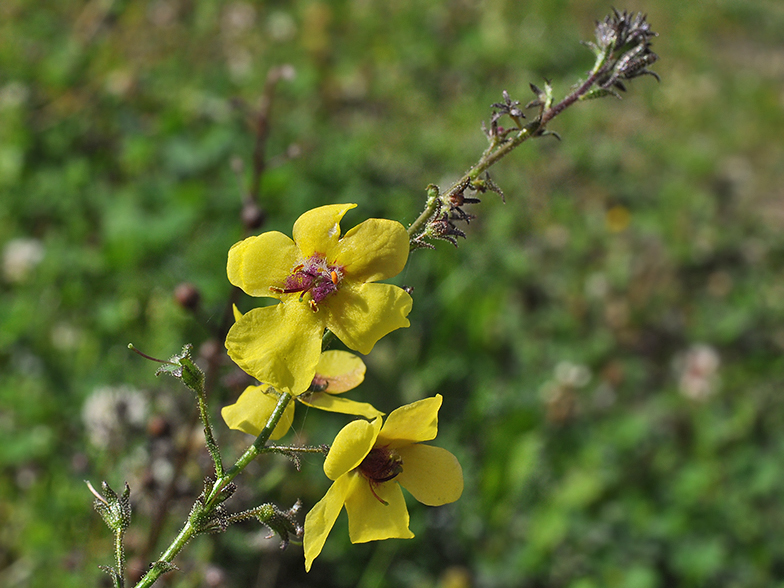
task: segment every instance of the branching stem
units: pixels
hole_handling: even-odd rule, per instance
[[[292,398],[291,394],[283,392],[279,398],[275,408],[261,432],[253,443],[237,460],[233,466],[215,481],[209,493],[203,500],[203,504],[197,503],[200,508],[194,508],[177,536],[161,555],[158,561],[136,585],[135,588],[149,588],[166,571],[171,568],[171,562],[192,538],[203,530],[199,528],[198,519],[204,520],[222,501],[222,492],[231,482],[235,477],[239,475],[250,462],[261,453],[265,452],[266,444]],[[198,510],[199,517],[195,516]]]
[[[545,134],[546,126],[550,121],[590,92],[594,85],[609,69],[614,48],[611,43],[598,57],[595,64],[585,81],[555,105],[545,107],[537,118],[530,123],[522,126],[514,136],[502,138],[495,134],[491,136],[489,146],[474,165],[444,193],[439,193],[438,188],[434,186],[429,187],[425,208],[407,230],[412,250],[418,247],[417,240],[422,237],[434,215],[443,208],[448,208],[448,203],[473,185],[487,170],[528,139]]]
[[[429,194],[425,208],[419,216],[407,229],[412,249],[415,248],[414,239],[419,236],[439,207],[439,203],[448,202],[450,198],[465,190],[486,171],[501,159],[525,141],[536,135],[542,127],[538,121],[534,121],[521,129],[513,138],[502,141],[494,138],[491,143],[474,166],[473,166],[444,193],[435,195]]]

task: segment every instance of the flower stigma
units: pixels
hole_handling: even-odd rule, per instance
[[[315,253],[303,263],[295,266],[286,281],[284,287],[271,286],[270,291],[283,294],[300,293],[300,301],[308,291],[311,295],[310,305],[313,311],[317,312],[319,303],[338,290],[343,274],[343,268],[336,265],[328,264],[323,255]]]
[[[379,484],[392,480],[403,471],[403,459],[394,449],[390,449],[383,447],[372,449],[357,468],[360,474],[368,480],[370,489],[374,496],[384,505],[388,505],[388,503],[376,494],[375,489]]]

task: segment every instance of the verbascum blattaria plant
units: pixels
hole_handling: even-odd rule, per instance
[[[246,388],[236,401],[220,412],[227,426],[256,438],[231,467],[225,469],[208,408],[204,373],[192,359],[190,346],[161,365],[158,371],[179,379],[194,393],[214,469],[176,537],[134,586],[149,587],[163,574],[176,569],[174,559],[195,535],[224,531],[235,522],[254,518],[278,535],[284,548],[292,540],[303,545],[305,568],[310,571],[342,509],[348,512],[349,539],[354,543],[413,537],[402,488],[425,505],[438,506],[457,501],[463,492],[463,472],[453,453],[430,442],[437,436],[439,408],[450,398],[428,397],[384,414],[366,402],[357,401],[366,368],[359,355],[327,348],[335,337],[353,351],[368,355],[380,339],[407,325],[414,300],[407,290],[383,282],[405,269],[411,249],[432,248],[439,239],[456,245],[467,236],[460,226],[476,217],[465,207],[480,203],[480,196],[490,191],[505,196],[489,174],[490,168],[528,139],[560,136],[548,127],[555,117],[577,102],[621,95],[633,78],[658,75],[649,69],[659,58],[650,48],[655,35],[643,14],[614,11],[595,25],[595,39],[586,44],[596,57],[592,69],[559,101],[554,100],[551,82],[530,86],[534,98],[524,105],[504,91],[483,128],[489,144],[476,163],[456,182],[444,190],[433,184],[427,187],[424,209],[409,227],[390,219],[368,219],[343,233],[340,220],[356,204],[337,203],[305,211],[294,223],[291,237],[274,230],[245,238],[228,251],[227,280],[252,297],[270,298],[277,302],[242,314],[234,307],[224,343],[231,359],[257,383]],[[295,496],[289,509],[267,502],[234,514],[226,506],[236,488],[234,480],[258,455],[278,453],[299,461],[299,454],[324,454],[323,471],[332,484],[320,501],[306,509]],[[120,496],[104,481],[99,492],[91,486],[95,507],[115,536],[114,566],[105,568],[116,588],[126,586],[125,533],[131,521],[130,489],[126,486]],[[331,443],[314,446],[284,446],[273,443],[289,431],[296,403],[318,409],[360,417],[346,424]],[[262,210],[249,196],[242,210],[246,229],[258,228]],[[259,112],[256,156],[262,149],[268,108]],[[288,76],[287,68],[272,70],[265,96],[271,97],[275,82]],[[257,165],[252,183],[256,192],[264,165]]]

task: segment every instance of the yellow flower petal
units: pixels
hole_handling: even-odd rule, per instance
[[[371,419],[384,415],[369,403],[363,403],[321,392],[299,396],[298,400],[304,404],[325,411],[360,416]]]
[[[339,291],[322,305],[327,316],[326,325],[346,346],[367,355],[379,339],[396,329],[409,326],[407,316],[411,309],[413,302],[412,298],[400,288],[389,284],[357,284],[344,282]]]
[[[227,273],[230,282],[252,296],[280,298],[280,294],[271,291],[270,287],[283,287],[293,268],[303,261],[298,249],[290,238],[281,233],[273,231],[249,238],[235,244],[229,251],[227,267]]]
[[[409,252],[409,238],[406,230],[400,222],[384,219],[369,219],[352,228],[339,242],[335,250],[335,258],[345,269],[346,274],[353,280],[360,282],[372,282],[396,276],[405,266]]]
[[[343,507],[346,498],[357,482],[358,475],[345,475],[335,481],[322,499],[308,513],[305,518],[304,526],[303,545],[305,557],[305,566],[306,572],[310,570],[313,560],[320,554],[327,537]]]
[[[436,395],[404,406],[393,411],[388,417],[378,436],[377,445],[398,448],[411,444],[434,439],[437,434],[438,412],[442,402],[442,395]]]
[[[350,423],[341,430],[336,437],[325,460],[324,471],[329,479],[336,480],[341,476],[357,467],[373,447],[376,438],[381,427],[381,418],[376,418],[372,422],[357,420]]]
[[[398,448],[397,451],[403,461],[403,470],[395,479],[420,502],[429,506],[438,506],[456,501],[460,498],[463,490],[463,479],[462,468],[453,454],[443,448],[422,444],[415,444]]]
[[[393,481],[382,483],[373,488],[378,498],[370,491],[370,481],[357,474],[358,479],[346,499],[345,504],[349,519],[349,535],[352,543],[357,543],[394,538],[411,538],[415,535],[409,529],[409,516],[403,495],[399,485]],[[379,498],[383,499],[387,504],[382,503]]]
[[[260,434],[277,404],[278,398],[274,392],[266,392],[267,386],[250,386],[241,394],[236,403],[225,407],[221,411],[221,415],[229,428],[242,431],[255,436]],[[275,440],[279,439],[287,433],[293,420],[294,412],[294,403],[290,402],[269,439]]]
[[[306,212],[299,217],[294,225],[292,234],[298,248],[302,255],[307,258],[317,252],[327,256],[329,262],[334,262],[334,249],[341,235],[339,223],[347,211],[357,206],[356,204],[336,204],[319,207]]]
[[[236,304],[232,304],[232,309],[233,315],[235,322],[239,320],[243,315],[239,309],[237,308]]]
[[[304,392],[312,382],[321,349],[321,342],[324,326],[319,313],[314,313],[307,303],[294,298],[273,306],[253,309],[241,317],[230,329],[226,339],[226,347],[231,358],[246,372],[261,381],[269,384],[279,390],[297,394]]]
[[[366,367],[361,358],[349,352],[337,350],[330,350],[322,353],[316,368],[316,377],[326,380],[327,386],[323,391],[332,394],[344,392],[352,389],[359,385],[364,379]]]

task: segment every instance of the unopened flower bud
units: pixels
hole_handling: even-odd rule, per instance
[[[154,438],[159,438],[167,436],[171,433],[171,424],[167,419],[159,415],[154,415],[147,421],[147,431],[150,436]]]
[[[183,308],[190,311],[194,311],[199,307],[201,295],[198,289],[192,284],[184,282],[175,287],[174,296],[177,303]]]

